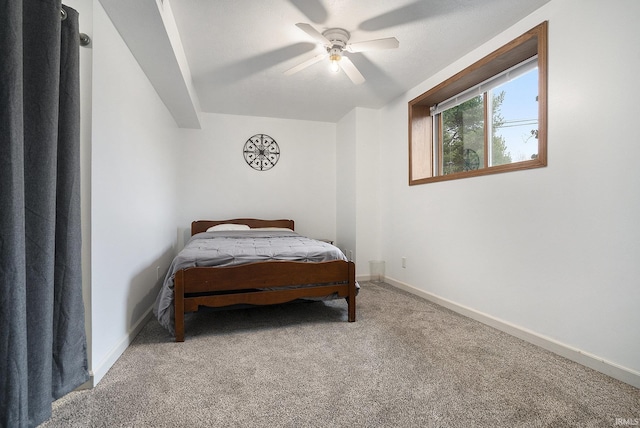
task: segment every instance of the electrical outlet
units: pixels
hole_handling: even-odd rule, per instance
[[[160,266],[157,266],[156,269],[156,274],[157,278],[155,279],[159,280],[160,276]]]
[[[402,268],[406,268],[406,257],[402,257],[401,261],[402,265]]]
[[[351,261],[353,260],[353,251],[351,250],[348,251],[349,253],[348,259]]]

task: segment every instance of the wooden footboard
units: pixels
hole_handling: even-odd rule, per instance
[[[176,272],[174,284],[175,300],[175,335],[177,343],[184,341],[184,313],[198,311],[199,306],[221,307],[239,304],[268,305],[289,302],[300,298],[321,297],[335,294],[348,300],[348,322],[355,321],[356,304],[355,263],[337,260],[317,263],[293,261],[268,261],[228,267],[192,267]],[[267,288],[296,286],[301,284],[314,284],[305,287],[264,290]]]

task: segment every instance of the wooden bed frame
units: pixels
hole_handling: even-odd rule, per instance
[[[278,261],[259,262],[227,267],[191,267],[176,272],[174,281],[175,305],[175,334],[176,342],[184,342],[184,313],[197,311],[199,306],[222,307],[239,304],[266,305],[286,303],[300,298],[321,297],[335,294],[346,299],[348,304],[348,322],[354,322],[356,314],[356,301],[355,264],[351,261],[337,260],[324,262]],[[252,228],[261,227],[276,227],[294,229],[294,220],[231,219],[220,221],[201,220],[192,222],[191,235],[206,231],[209,227],[220,224],[245,224]],[[301,288],[291,288],[271,290],[263,290],[267,288],[295,286],[301,284],[315,284]]]

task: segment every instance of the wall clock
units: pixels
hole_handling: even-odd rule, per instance
[[[244,146],[243,152],[246,163],[256,170],[263,171],[271,169],[278,162],[280,154],[280,150],[276,141],[268,135],[264,134],[256,134],[248,139]]]

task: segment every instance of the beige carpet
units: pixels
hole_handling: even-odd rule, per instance
[[[619,427],[622,419],[640,419],[640,390],[387,285],[362,282],[356,323],[346,323],[346,301],[299,303],[270,307],[191,314],[186,324],[186,342],[174,343],[168,333],[152,319],[94,390],[75,392],[54,403],[53,417],[43,427],[400,427]]]

